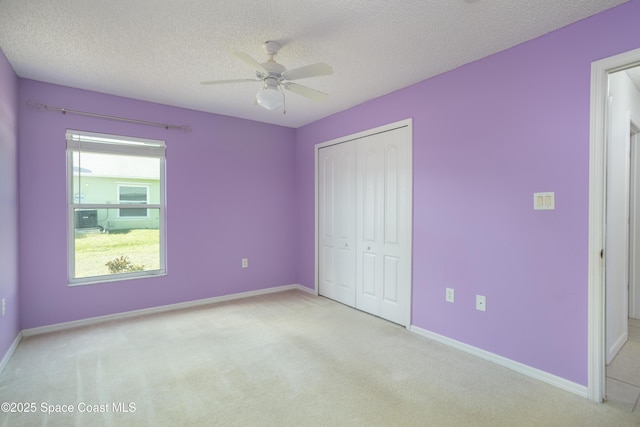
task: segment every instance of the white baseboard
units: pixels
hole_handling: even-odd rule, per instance
[[[315,290],[305,286],[298,284],[294,285],[292,285],[294,288],[302,291],[306,292],[315,296],[317,296],[317,294]]]
[[[583,397],[588,398],[588,387],[576,383],[546,372],[515,361],[478,348],[452,339],[442,335],[411,325],[409,329],[412,332],[483,359],[494,363],[535,379],[539,380]]]
[[[22,332],[19,332],[18,334],[11,345],[8,350],[0,361],[0,374],[2,373],[8,362],[14,353],[16,349],[22,338]]]
[[[26,337],[60,331],[104,322],[123,319],[140,316],[184,309],[216,303],[261,295],[292,290],[298,290],[313,293],[313,291],[307,287],[297,284],[292,284],[263,289],[197,300],[131,311],[61,323],[26,329],[22,330],[21,334]]]

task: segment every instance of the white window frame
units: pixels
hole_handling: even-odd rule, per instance
[[[166,250],[165,183],[165,141],[106,134],[67,129],[66,133],[67,149],[67,198],[68,212],[67,216],[68,224],[68,285],[73,286],[108,282],[166,275]],[[78,209],[117,209],[121,207],[136,208],[152,209],[158,209],[159,217],[159,268],[155,270],[149,270],[87,277],[75,278],[75,223],[74,212]],[[116,204],[84,203],[74,194],[73,181],[74,177],[73,164],[73,152],[87,152],[156,158],[160,160],[160,198],[159,203],[150,203],[140,204],[134,203]],[[144,217],[124,217],[123,219],[132,219]],[[150,191],[147,187],[147,203]]]
[[[122,187],[128,187],[145,188],[146,194],[146,201],[140,203],[148,204],[149,200],[150,187],[149,185],[133,183],[132,184],[126,183],[117,183],[117,199],[120,206],[120,209],[118,209],[117,218],[125,220],[133,220],[140,219],[145,220],[149,218],[149,211],[147,208],[145,216],[133,216],[121,215],[121,210],[122,208],[129,209],[132,207],[128,206],[125,207],[121,205],[129,205],[134,204],[130,202],[122,201],[120,197],[121,193],[120,191]]]

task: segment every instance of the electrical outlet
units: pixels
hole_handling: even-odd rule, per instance
[[[6,302],[5,298],[2,298],[1,303],[1,316],[4,317],[6,312]]]
[[[481,295],[476,295],[476,310],[482,311],[486,311],[486,297]]]
[[[242,261],[242,268],[248,268],[248,258],[243,258]]]
[[[450,288],[446,288],[446,301],[452,303],[453,303],[455,298],[455,294],[454,289]]]

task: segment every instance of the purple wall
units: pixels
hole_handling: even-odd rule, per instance
[[[640,16],[640,1],[634,1],[547,35],[298,129],[296,161],[298,204],[298,283],[314,287],[314,144],[410,117],[414,127],[413,295],[412,324],[587,386],[588,190],[590,67],[593,61],[640,47],[637,21]],[[533,192],[556,192],[556,211],[533,211]],[[475,311],[475,294],[487,296],[487,313]],[[445,287],[455,288],[456,304],[445,303]]]
[[[0,298],[6,298],[6,312],[5,317],[0,318],[0,361],[2,359],[20,331],[19,319],[18,280],[18,205],[17,201],[18,185],[17,159],[18,145],[17,94],[17,76],[0,49],[0,223],[2,227],[0,233]]]
[[[295,283],[295,230],[291,225],[295,220],[295,130],[288,128],[154,104],[33,81],[20,79],[18,99],[20,141],[19,162],[20,190],[20,286],[21,328],[25,329],[79,319]],[[162,277],[73,287],[67,287],[66,176],[65,132],[67,128],[167,140],[167,276]],[[191,133],[42,110],[31,110],[25,104],[27,100],[72,109],[159,122],[193,126]],[[240,269],[242,257],[249,257],[249,269]]]

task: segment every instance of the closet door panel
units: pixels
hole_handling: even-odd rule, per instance
[[[384,160],[384,171],[381,177],[384,197],[383,216],[383,230],[384,240],[381,244],[381,252],[384,259],[382,277],[384,278],[382,296],[380,303],[380,316],[397,323],[405,324],[409,321],[408,317],[411,299],[411,259],[410,226],[411,217],[410,204],[411,170],[407,128],[401,128],[380,135],[381,155]]]
[[[383,281],[380,251],[380,242],[382,227],[382,199],[380,174],[383,170],[379,148],[374,144],[375,136],[364,138],[358,141],[357,164],[357,243],[358,263],[356,267],[356,308],[375,315],[379,315]]]
[[[319,252],[319,294],[349,305],[355,305],[355,148],[344,144],[324,148],[319,151],[319,233],[321,250]]]
[[[372,298],[374,304],[378,297],[376,286],[376,274],[377,258],[375,254],[364,253],[362,262],[363,266],[362,279],[362,290],[361,292],[363,296]]]
[[[335,298],[335,288],[334,255],[335,243],[333,221],[333,192],[334,186],[333,182],[334,176],[334,158],[327,155],[321,151],[319,165],[320,172],[319,191],[319,200],[320,204],[319,221],[320,257],[319,258],[319,293],[330,298]]]
[[[400,287],[399,278],[399,260],[397,257],[389,256],[385,256],[384,261],[384,270],[383,293],[382,298],[385,303],[398,304],[399,285]]]
[[[405,249],[409,241],[407,222],[410,218],[408,210],[410,178],[409,172],[410,168],[406,129],[402,128],[369,136],[358,141],[357,173],[358,189],[357,216],[358,224],[357,243],[358,261],[356,279],[356,308],[401,324],[406,324],[410,300],[410,249]]]
[[[360,161],[360,167],[358,177],[360,181],[359,187],[362,199],[363,208],[358,216],[358,223],[362,228],[362,241],[374,243],[378,226],[376,222],[378,214],[377,204],[378,194],[377,187],[378,165],[378,159],[377,152],[373,149],[369,149],[364,154]]]
[[[398,211],[399,169],[399,159],[398,148],[394,145],[385,147],[384,160],[384,241],[385,245],[392,244],[398,244]]]

